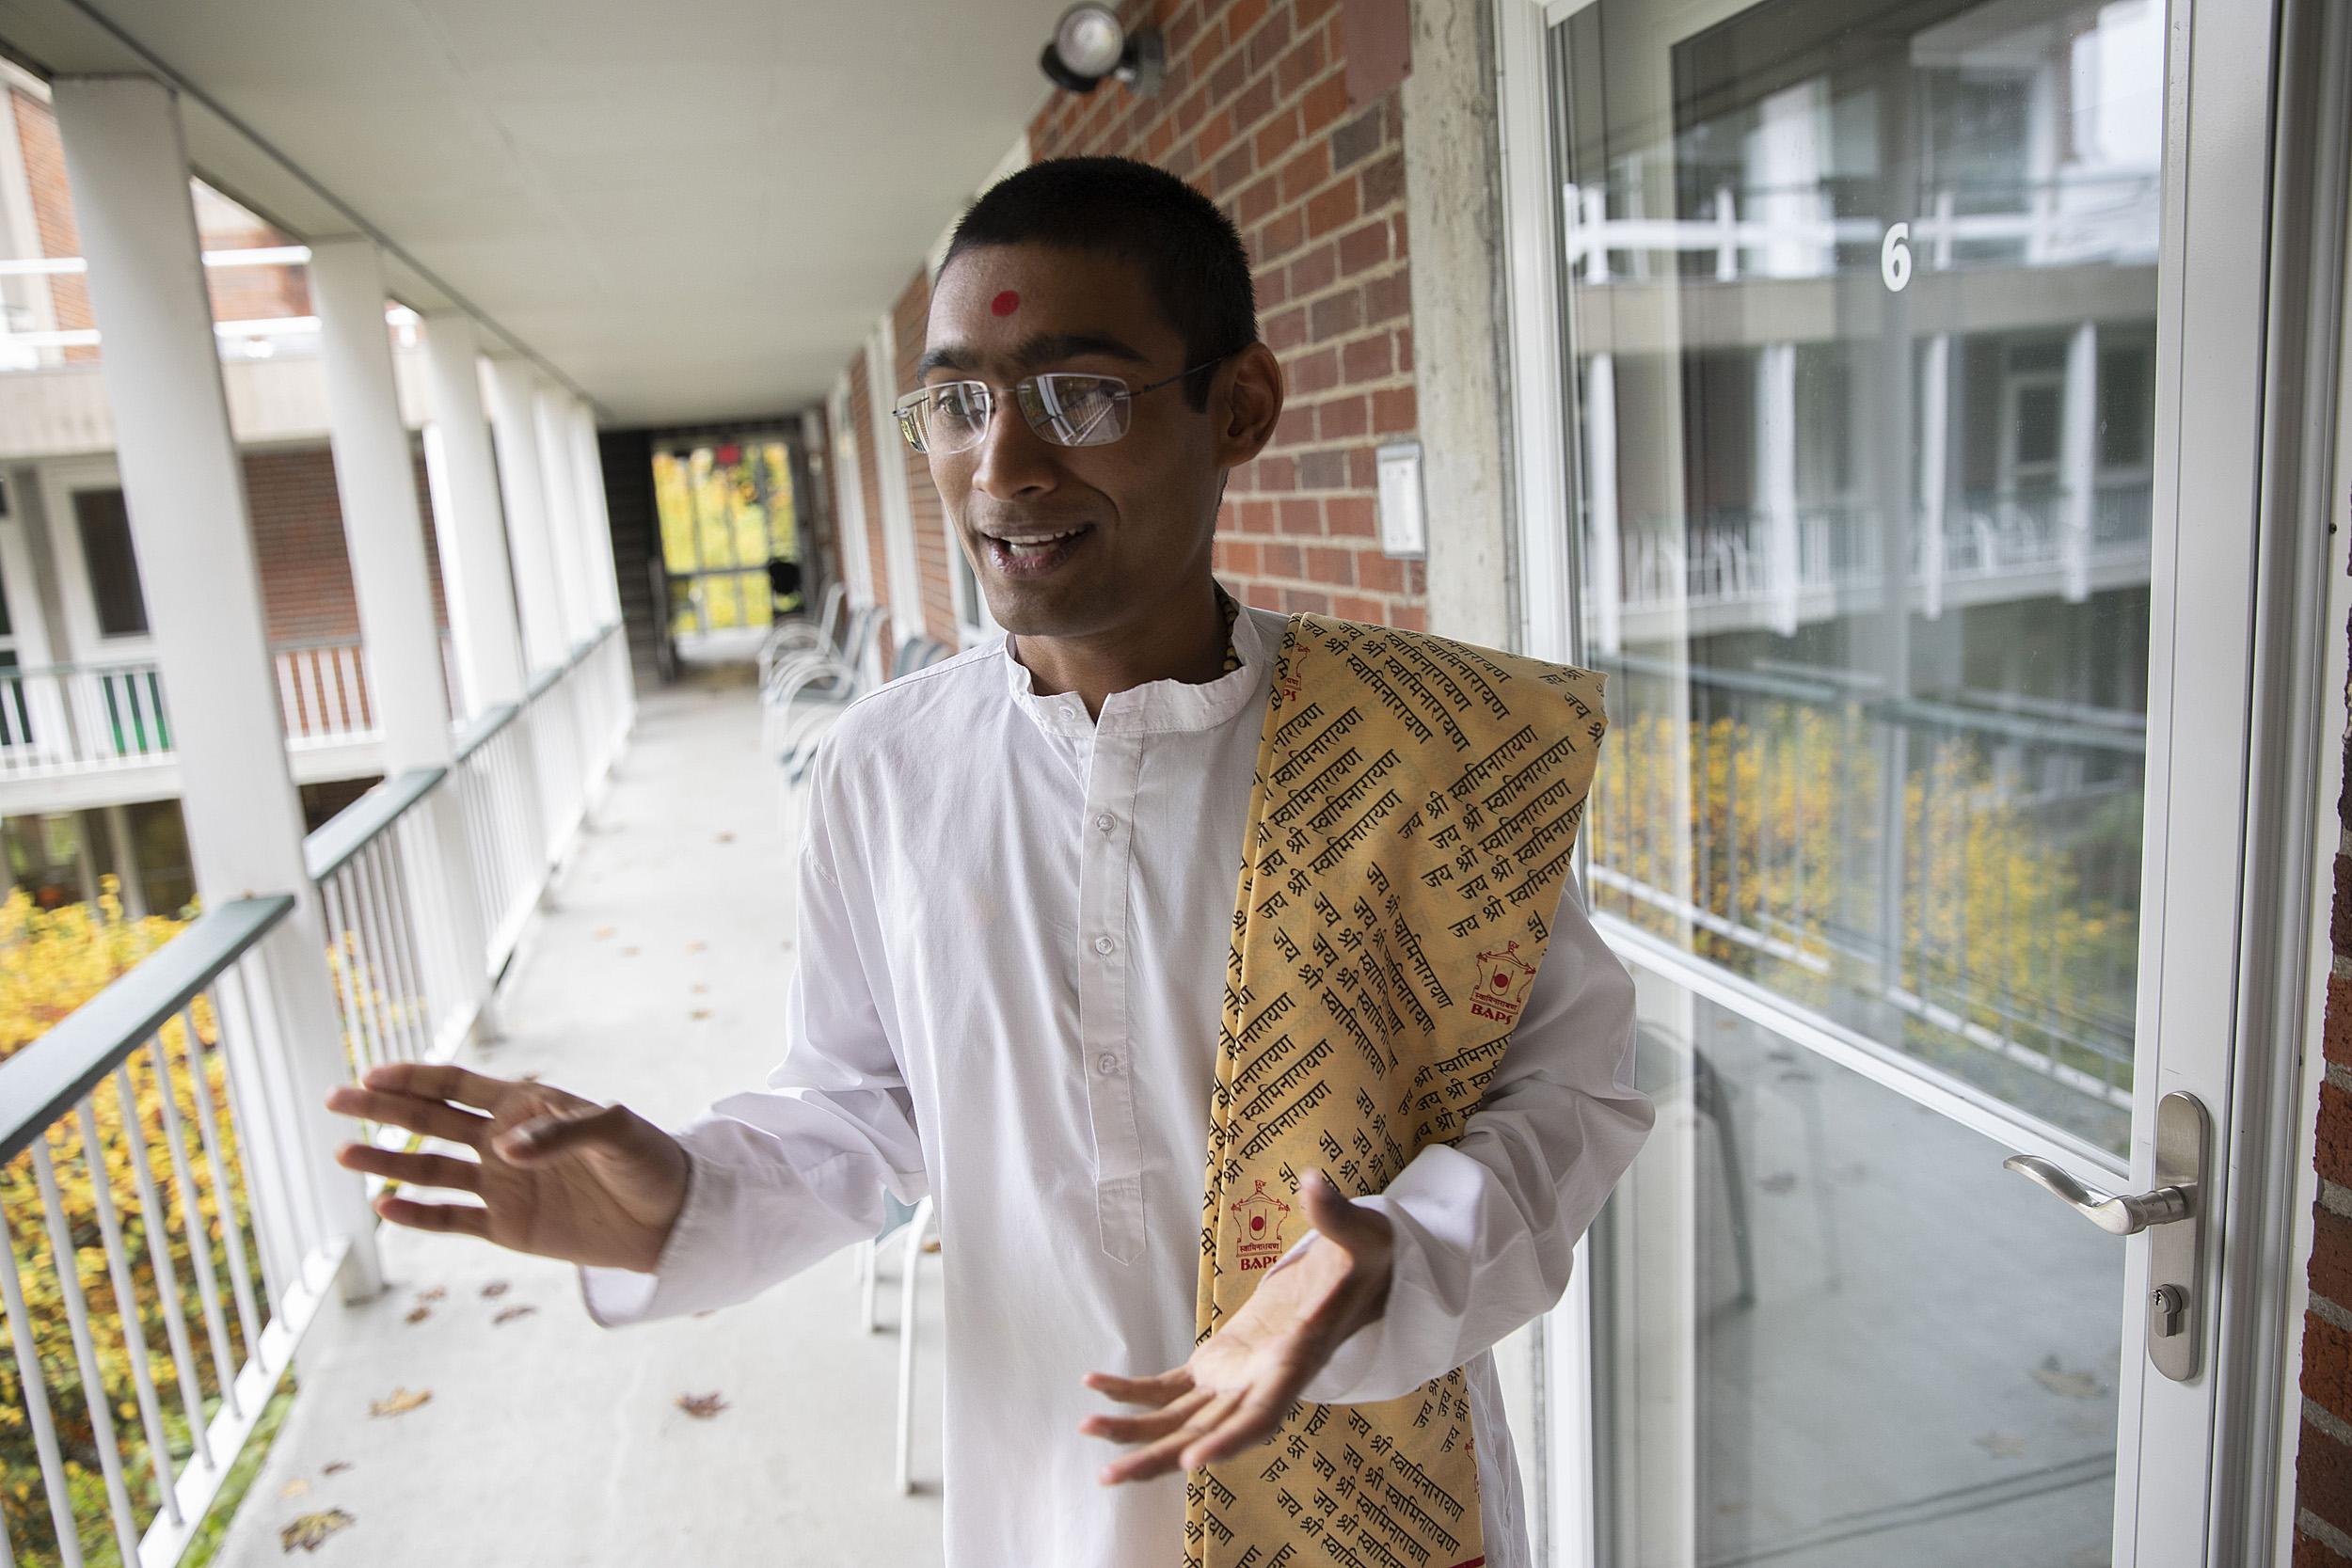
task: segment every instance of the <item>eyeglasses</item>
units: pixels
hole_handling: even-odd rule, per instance
[[[973,448],[984,438],[993,412],[1009,390],[1030,426],[1046,442],[1064,447],[1089,447],[1114,443],[1129,432],[1132,400],[1218,364],[1231,356],[1221,356],[1160,381],[1134,389],[1118,377],[1073,372],[1050,372],[1027,377],[1002,390],[974,379],[927,387],[899,400],[893,409],[904,439],[915,452],[953,453]]]

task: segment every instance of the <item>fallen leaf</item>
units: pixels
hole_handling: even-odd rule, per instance
[[[295,1478],[288,1481],[281,1490],[279,1495],[281,1498],[291,1498],[307,1493],[310,1488],[310,1483],[307,1479]]]
[[[699,953],[705,951],[707,944],[703,942],[697,941],[687,945],[685,949],[688,953]]]
[[[350,1462],[337,1460],[329,1462],[323,1466],[322,1474],[331,1476],[355,1467]]]
[[[281,1528],[279,1533],[283,1553],[290,1554],[297,1546],[313,1553],[329,1536],[355,1524],[355,1517],[339,1508],[320,1513],[302,1515]]]
[[[628,946],[621,949],[622,956],[631,957],[638,956],[640,949],[635,946]]]
[[[2059,1396],[2074,1399],[2090,1399],[2098,1397],[2104,1390],[2090,1371],[2063,1371],[2057,1356],[2051,1355],[2041,1366],[2030,1369],[2030,1375],[2047,1390]]]
[[[483,1298],[494,1298],[503,1295],[509,1289],[508,1281],[497,1280],[485,1285],[481,1290],[480,1293]]]
[[[417,1408],[433,1398],[430,1390],[412,1391],[396,1387],[391,1396],[384,1400],[370,1402],[371,1417],[381,1418],[397,1416]]]
[[[496,1314],[493,1320],[493,1326],[502,1325],[511,1321],[534,1313],[538,1309],[532,1305],[516,1305],[503,1309]]]
[[[615,934],[616,927],[607,927],[598,929],[594,933],[595,939],[599,941],[611,938]]]
[[[419,1305],[406,1314],[405,1321],[412,1324],[426,1321],[433,1313],[430,1306]]]
[[[716,842],[720,844],[729,844],[733,842],[735,835],[731,832],[724,832],[717,835]]]
[[[678,1407],[691,1417],[700,1419],[709,1419],[728,1406],[718,1391],[703,1395],[679,1395],[675,1402]]]
[[[709,989],[707,984],[698,984],[692,986],[691,990],[693,994],[706,994]]]
[[[416,1299],[421,1303],[432,1303],[442,1299],[447,1295],[446,1288],[435,1287],[416,1293]]]
[[[706,1008],[693,1009],[691,1014],[691,1018],[697,1021],[708,1019],[711,1015],[710,1010]]]
[[[2027,1451],[2027,1445],[2024,1439],[2005,1433],[1994,1431],[1972,1440],[1994,1458],[2006,1458],[2022,1456]]]

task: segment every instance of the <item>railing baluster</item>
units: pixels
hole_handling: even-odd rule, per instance
[[[69,1486],[45,1380],[23,1287],[22,1267],[12,1222],[0,1207],[0,1238],[6,1238],[8,1268],[0,1277],[0,1307],[5,1307],[15,1361],[58,1549],[61,1568],[82,1568],[83,1560]]]
[[[176,1267],[172,1261],[168,1218],[160,1200],[149,1159],[146,1132],[128,1057],[116,1072],[118,1100],[122,1106],[127,1149],[145,1235],[147,1250],[196,1459],[208,1469],[214,1463],[206,1434],[200,1375],[182,1303]],[[158,1098],[167,1101],[172,1092],[160,1035],[147,1042]],[[183,1223],[193,1263],[198,1241],[193,1224]]]
[[[170,1153],[171,1170],[208,1338],[215,1379],[225,1406],[232,1416],[240,1414],[234,1386],[236,1363],[229,1345],[219,1283],[213,1265],[211,1238],[187,1153],[184,1130],[171,1087],[168,1058],[160,1031],[156,1037],[155,1064],[159,1085],[159,1105],[165,1138]],[[192,1079],[203,1076],[205,1069],[192,1010],[177,1015],[184,1032],[186,1070]],[[215,1202],[225,1230],[236,1226],[232,1196],[216,1190]]]
[[[142,1309],[112,1191],[110,1165],[91,1095],[84,1098],[78,1106],[84,1165],[99,1226],[116,1307],[116,1324],[131,1371],[152,1472],[167,1513],[174,1525],[181,1523],[175,1491],[176,1480],[152,1375],[151,1349],[147,1340]],[[136,1123],[135,1101],[117,1106],[127,1137]]]
[[[222,1227],[224,1245],[246,1356],[254,1354],[264,1322],[256,1295],[238,1213],[237,1194],[226,1164],[207,1073],[199,1069],[194,1012],[192,1006],[180,1013],[190,1037],[191,1085],[199,1135],[212,1185],[217,1219]],[[221,1032],[225,1062],[226,1039],[225,1023],[216,997],[212,1005],[216,1026]]]
[[[111,1408],[90,1327],[87,1307],[79,1276],[79,1259],[62,1205],[49,1150],[46,1132],[31,1145],[35,1174],[47,1227],[61,1297],[65,1302],[84,1402],[99,1454],[104,1488],[123,1563],[137,1561],[138,1531],[129,1498]]]

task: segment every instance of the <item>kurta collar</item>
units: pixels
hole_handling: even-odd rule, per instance
[[[1109,695],[1097,721],[1089,721],[1082,700],[1073,693],[1048,696],[1037,694],[1031,673],[1015,657],[1013,638],[1008,633],[1003,645],[1010,696],[1048,735],[1078,738],[1109,734],[1199,731],[1219,727],[1263,700],[1272,660],[1268,636],[1257,614],[1244,604],[1232,624],[1232,650],[1241,659],[1241,667],[1203,685],[1164,679]]]

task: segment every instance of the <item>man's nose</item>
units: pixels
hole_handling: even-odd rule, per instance
[[[1038,495],[1057,486],[1057,475],[1049,445],[1030,427],[1014,396],[1009,392],[998,397],[976,451],[973,485],[993,499],[1003,499]]]

